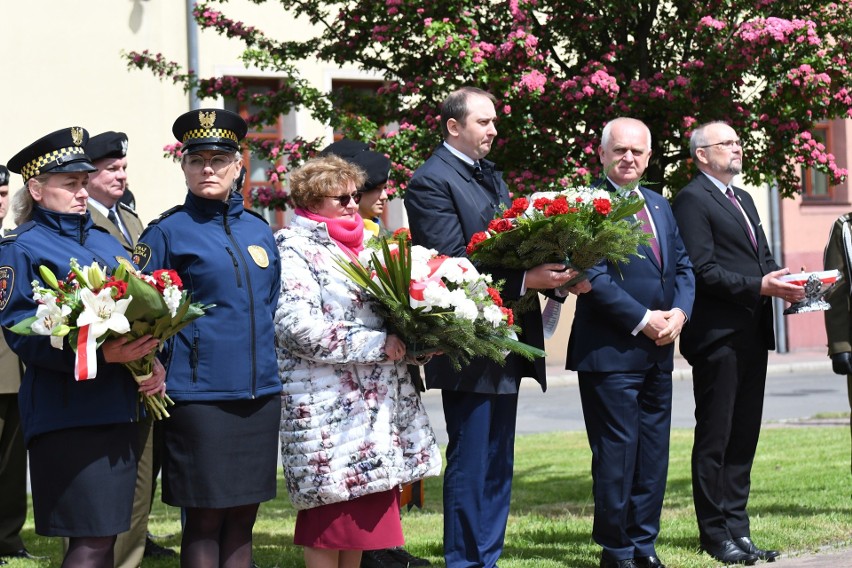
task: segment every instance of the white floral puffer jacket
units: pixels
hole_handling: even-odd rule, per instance
[[[291,225],[275,234],[281,257],[281,293],[274,317],[279,373],[284,387],[280,436],[283,469],[291,501],[297,509],[307,509],[396,488],[400,485],[441,473],[441,455],[423,405],[404,364],[387,362],[383,349],[386,337],[381,321],[357,287],[338,269],[334,259],[346,256],[329,237],[325,225],[296,215]]]

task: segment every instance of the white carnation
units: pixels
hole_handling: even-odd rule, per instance
[[[478,308],[473,300],[467,299],[463,301],[455,303],[455,308],[454,313],[460,317],[472,321],[476,320],[479,314]]]
[[[496,328],[500,325],[503,320],[503,314],[499,307],[492,304],[493,305],[486,306],[483,311],[483,317]]]
[[[423,293],[424,298],[423,302],[430,307],[436,307],[446,309],[452,307],[453,292],[451,292],[438,281],[431,281],[427,283]]]

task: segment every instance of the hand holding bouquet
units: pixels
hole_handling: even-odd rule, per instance
[[[121,263],[112,276],[96,263],[82,268],[75,259],[71,259],[71,272],[65,280],[60,280],[46,266],[40,266],[39,271],[46,288],[37,281],[32,282],[34,300],[39,304],[35,315],[25,319],[11,328],[13,332],[24,335],[48,335],[53,347],[62,349],[65,336],[76,353],[75,366],[75,378],[80,381],[95,378],[97,374],[96,350],[109,338],[125,337],[128,343],[145,337],[154,338],[160,343],[177,333],[192,320],[202,316],[209,306],[191,303],[176,272],[168,270],[159,270],[150,275],[139,273],[127,263]],[[142,399],[149,411],[158,419],[170,416],[165,408],[173,403],[161,388],[145,389],[145,381],[153,376],[157,349],[147,349],[141,357],[121,364],[129,369],[142,388]]]
[[[573,188],[557,192],[534,193],[528,198],[515,199],[511,208],[505,210],[490,222],[487,230],[474,234],[467,248],[468,256],[479,265],[488,268],[504,268],[526,270],[545,263],[559,262],[582,271],[590,268],[604,259],[613,262],[624,262],[637,251],[639,244],[648,244],[648,239],[639,222],[632,217],[644,206],[643,200],[628,193],[614,194],[604,189]],[[517,310],[527,307],[536,290],[528,290],[527,295],[515,305]]]
[[[498,288],[492,283],[489,275],[480,274],[467,259],[441,256],[434,250],[411,245],[406,234],[397,234],[391,239],[376,239],[377,248],[366,248],[355,263],[340,259],[339,266],[355,283],[379,303],[378,309],[389,329],[403,340],[410,356],[415,357],[440,353],[449,357],[454,367],[459,369],[475,357],[486,357],[503,364],[508,350],[530,359],[546,355],[543,351],[520,342],[516,339],[519,328],[515,325],[512,311],[503,305]]]

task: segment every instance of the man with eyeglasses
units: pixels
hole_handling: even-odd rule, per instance
[[[696,422],[692,461],[692,484],[701,548],[716,560],[729,564],[753,564],[759,559],[773,562],[781,553],[759,548],[751,539],[747,509],[751,470],[760,432],[768,351],[775,348],[772,296],[795,302],[805,297],[803,288],[778,280],[789,270],[776,265],[751,195],[731,184],[742,169],[743,146],[734,129],[722,122],[713,122],[697,127],[690,138],[690,152],[699,172],[675,197],[673,211],[696,274],[696,291],[692,316],[681,334],[680,351],[692,366]]]

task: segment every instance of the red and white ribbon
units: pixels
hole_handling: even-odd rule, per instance
[[[75,364],[75,379],[78,381],[86,380],[95,378],[97,374],[97,358],[96,354],[97,342],[95,337],[90,333],[90,325],[83,325],[78,330],[77,346]]]

